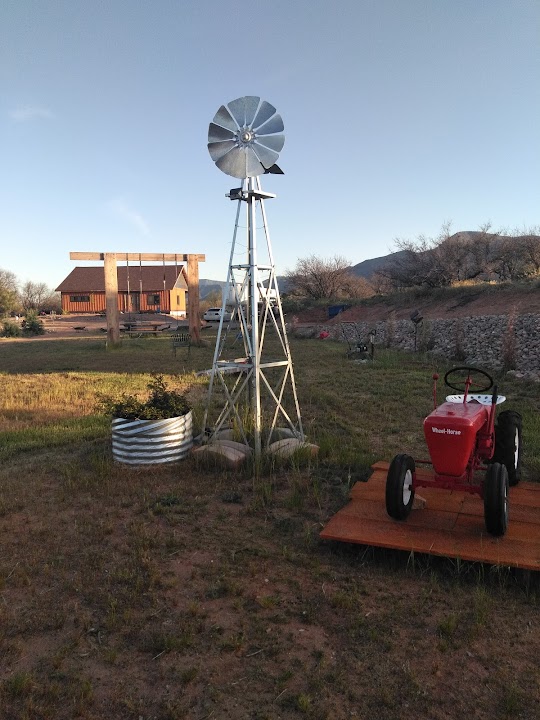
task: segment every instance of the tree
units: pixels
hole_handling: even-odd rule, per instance
[[[521,237],[523,251],[527,265],[528,274],[535,275],[540,275],[540,227],[533,227],[523,233]]]
[[[0,315],[6,315],[18,309],[18,283],[15,274],[10,271],[0,269]]]
[[[497,254],[501,232],[491,232],[491,224],[487,223],[480,227],[479,232],[475,234],[473,241],[469,243],[469,251],[464,279],[474,280],[483,276],[487,278],[497,271],[500,263]]]
[[[391,264],[380,269],[379,273],[387,278],[395,288],[403,288],[420,286],[437,287],[449,285],[455,278],[456,272],[455,268],[460,266],[459,260],[463,255],[464,251],[459,237],[449,235],[450,224],[446,223],[442,228],[437,238],[428,238],[423,235],[419,236],[416,241],[401,239],[395,241],[400,255]]]
[[[21,303],[25,312],[32,310],[39,312],[45,309],[48,305],[56,306],[57,304],[54,292],[44,283],[36,283],[28,280],[22,287],[20,294]]]
[[[295,269],[285,272],[289,289],[288,294],[298,297],[309,298],[313,300],[325,300],[366,296],[364,293],[370,294],[367,283],[353,274],[350,267],[350,263],[344,258],[337,255],[328,259],[313,255],[298,259]]]
[[[522,238],[516,237],[505,236],[500,238],[494,253],[494,259],[493,268],[501,281],[514,281],[522,279],[527,276],[527,263],[522,242]]]
[[[398,239],[395,244],[401,252],[391,265],[382,268],[379,273],[387,278],[394,288],[423,287],[435,288],[448,286],[459,281],[479,279],[487,279],[494,274],[499,278],[514,274],[518,276],[521,271],[519,261],[510,255],[515,252],[515,246],[504,242],[499,232],[492,232],[489,224],[484,225],[480,230],[473,233],[464,232],[450,235],[450,223],[445,223],[436,239],[421,236],[415,241]]]

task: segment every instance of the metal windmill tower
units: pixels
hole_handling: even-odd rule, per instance
[[[208,147],[212,159],[221,171],[242,181],[241,186],[230,190],[226,197],[238,202],[226,285],[219,324],[203,425],[208,443],[216,439],[227,429],[234,428],[236,438],[254,451],[256,459],[273,441],[286,437],[303,441],[304,437],[291,356],[276,275],[264,202],[276,196],[261,189],[260,176],[267,173],[283,174],[276,162],[285,140],[283,120],[271,104],[255,96],[245,96],[221,106],[209,126]],[[231,321],[225,321],[227,305],[232,306]],[[223,358],[226,352],[239,356],[243,349],[243,356],[230,359]]]

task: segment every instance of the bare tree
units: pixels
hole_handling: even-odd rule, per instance
[[[471,280],[479,278],[481,276],[488,277],[492,274],[497,272],[497,268],[499,264],[496,252],[500,232],[491,232],[491,223],[484,223],[480,228],[469,248],[469,260],[466,272],[466,278]]]
[[[22,287],[20,293],[20,297],[22,306],[25,311],[32,310],[41,311],[45,305],[52,302],[54,298],[54,292],[44,283],[36,283],[28,280]]]
[[[378,271],[387,278],[394,288],[402,288],[423,286],[432,288],[448,286],[458,281],[488,278],[495,273],[498,277],[511,274],[517,275],[521,272],[519,259],[512,257],[516,247],[509,244],[505,246],[501,239],[501,232],[492,232],[489,224],[482,226],[478,232],[450,234],[450,224],[446,222],[436,238],[418,237],[416,241],[397,239],[396,245],[400,252],[392,264]]]
[[[364,278],[351,273],[347,276],[345,276],[342,288],[343,296],[341,297],[353,299],[364,299],[373,296],[375,292],[370,282]]]
[[[538,275],[540,274],[540,227],[536,226],[527,230],[521,235],[522,249],[528,268],[527,274]]]
[[[384,295],[388,293],[393,289],[393,285],[390,279],[382,272],[378,270],[370,277],[369,282],[374,294],[379,295]]]
[[[341,256],[337,256],[327,259],[312,255],[306,258],[299,259],[294,269],[285,273],[288,282],[289,294],[318,300],[354,297],[358,297],[358,293],[361,285],[358,278],[351,272],[350,262]]]
[[[493,268],[501,281],[513,281],[520,280],[526,277],[527,273],[527,265],[522,238],[505,235],[502,234],[494,248],[493,257]]]
[[[428,238],[423,235],[419,236],[416,241],[404,239],[398,239],[394,242],[400,252],[392,264],[379,270],[380,274],[385,275],[395,288],[403,288],[419,286],[436,287],[446,286],[456,279],[456,268],[461,266],[457,260],[462,252],[461,245],[457,239],[453,240],[450,235],[450,223],[445,223],[442,228],[437,238]]]

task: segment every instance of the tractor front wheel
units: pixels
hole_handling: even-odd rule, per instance
[[[495,449],[493,457],[493,462],[498,462],[504,464],[507,468],[510,486],[516,486],[521,478],[522,430],[522,417],[518,412],[512,411],[504,411],[499,414],[495,431]]]
[[[415,492],[413,486],[413,478],[415,470],[415,465],[414,460],[411,456],[404,454],[399,454],[395,456],[390,465],[387,477],[386,488],[386,508],[389,516],[397,520],[405,520],[408,516],[412,508]]]
[[[497,462],[489,466],[486,476],[484,488],[484,512],[486,528],[489,533],[495,536],[500,536],[504,535],[507,529],[508,521],[508,506],[509,484],[508,473],[505,465]]]

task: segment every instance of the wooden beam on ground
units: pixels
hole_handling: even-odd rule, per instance
[[[107,336],[108,344],[113,346],[120,344],[118,296],[117,259],[115,253],[104,253],[104,269],[106,308]]]

